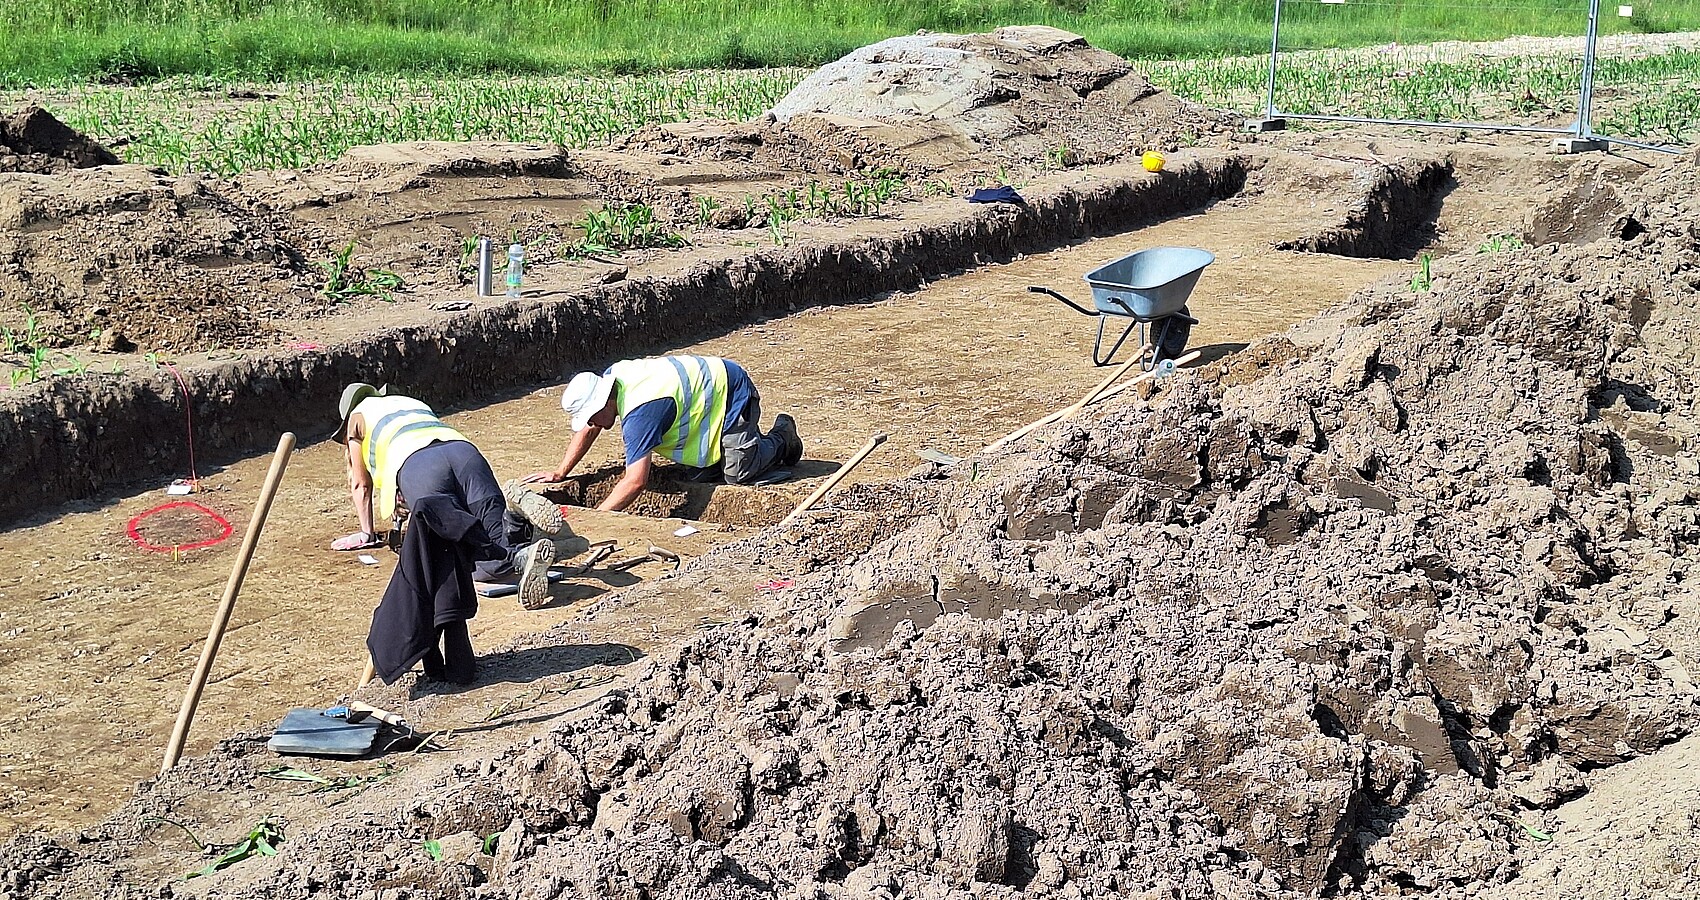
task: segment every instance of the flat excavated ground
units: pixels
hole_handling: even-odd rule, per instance
[[[1025,288],[1045,284],[1084,301],[1083,272],[1142,247],[1196,245],[1217,253],[1189,302],[1198,320],[1191,342],[1209,366],[1257,338],[1308,318],[1372,281],[1410,278],[1414,263],[1274,250],[1349,224],[1364,198],[1361,174],[1377,172],[1393,143],[1372,150],[1337,139],[1297,134],[1288,139],[1293,155],[1257,174],[1247,192],[1190,216],[937,281],[923,289],[771,319],[670,350],[723,355],[743,362],[761,387],[765,417],[789,410],[799,420],[808,450],[794,482],[769,488],[740,515],[709,509],[694,535],[675,536],[683,521],[577,510],[570,519],[584,537],[623,545],[610,562],[631,561],[653,542],[691,558],[773,519],[877,431],[891,439],[852,476],[855,481],[893,479],[916,467],[920,448],[962,455],[1077,398],[1104,375],[1088,359],[1095,322]],[[203,475],[197,500],[236,523],[236,536],[214,547],[177,554],[142,552],[126,536],[127,522],[169,500],[159,488],[61,507],[0,535],[0,552],[15,563],[0,575],[0,838],[25,830],[73,827],[98,820],[123,802],[134,782],[152,775],[268,462],[258,456]],[[383,550],[373,566],[327,549],[331,539],[353,528],[338,448],[325,441],[335,411],[325,409],[325,425],[293,459],[197,717],[187,753],[198,754],[232,732],[267,732],[290,706],[326,705],[349,691],[363,662],[365,630],[394,558]],[[666,570],[645,561],[621,570],[603,567],[559,585],[549,608],[526,613],[510,600],[487,601],[472,625],[474,644],[489,656],[480,685],[454,695],[397,695],[420,728],[489,731],[516,724],[514,710],[568,695],[735,613],[733,600],[786,571],[715,571],[721,589],[679,588],[639,607],[608,606],[587,617],[590,601]],[[1543,205],[1566,204],[1565,165],[1523,148],[1460,145],[1451,152],[1458,181],[1438,211],[1396,210],[1430,246],[1470,254],[1482,238],[1538,227]],[[483,448],[503,478],[555,465],[569,436],[554,388],[544,387],[448,417]],[[613,470],[619,443],[610,435],[580,470]],[[561,626],[573,647],[528,646],[524,636]],[[193,540],[194,522],[172,531],[156,518],[146,532],[157,540]],[[160,423],[159,442],[184,440],[179,422]]]
[[[1025,288],[1038,283],[1081,297],[1083,272],[1138,248],[1174,244],[1209,247],[1219,256],[1197,287],[1189,307],[1201,323],[1190,344],[1212,362],[1257,337],[1299,322],[1377,278],[1408,276],[1411,264],[1270,250],[1271,241],[1297,235],[1300,222],[1336,218],[1337,198],[1272,193],[1218,205],[1208,212],[936,282],[923,290],[845,307],[813,309],[676,349],[737,358],[761,388],[765,413],[793,412],[808,444],[802,480],[776,489],[796,499],[877,430],[892,440],[853,475],[858,480],[895,478],[917,465],[917,448],[963,454],[1079,396],[1104,375],[1088,359],[1094,323]],[[141,552],[125,536],[127,521],[169,499],[157,489],[58,511],[36,524],[0,535],[0,553],[18,563],[0,578],[0,740],[0,837],[24,829],[53,829],[93,822],[122,802],[133,782],[152,775],[268,461],[253,457],[203,477],[199,500],[238,524],[237,537],[211,548],[174,555]],[[361,667],[365,629],[394,559],[386,550],[374,567],[326,549],[330,539],[353,528],[337,447],[322,440],[300,450],[292,461],[198,715],[187,752],[196,755],[232,731],[265,731],[291,706],[327,704],[348,691]],[[481,446],[503,478],[555,464],[569,435],[554,392],[544,389],[449,417]],[[670,610],[599,617],[583,624],[584,659],[531,661],[597,675],[727,616],[724,602],[712,595],[680,595]],[[665,570],[647,562],[624,572],[601,569],[557,587],[551,607],[528,613],[509,600],[487,601],[472,625],[475,646],[487,650],[577,617],[590,598]],[[575,511],[570,520],[585,538],[620,540],[627,560],[653,541],[689,557],[748,531],[705,522],[694,536],[675,537],[681,521]],[[516,658],[505,658],[495,679],[417,724],[428,729],[473,723],[541,675]],[[594,466],[613,465],[619,442],[608,435],[593,453]],[[739,572],[724,577],[758,584],[786,573]],[[182,440],[180,431],[162,427],[161,440]]]

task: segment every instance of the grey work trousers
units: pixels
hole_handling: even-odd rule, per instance
[[[760,430],[761,411],[759,393],[752,388],[751,395],[742,416],[735,422],[724,429],[721,441],[722,458],[721,475],[726,483],[742,485],[752,483],[774,468],[783,455],[784,445],[782,438],[771,434],[763,434]]]

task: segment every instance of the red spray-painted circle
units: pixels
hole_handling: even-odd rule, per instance
[[[126,530],[129,538],[142,550],[158,553],[171,553],[208,547],[218,544],[228,539],[233,534],[233,527],[230,522],[217,512],[198,503],[190,501],[174,501],[150,509],[129,520]],[[164,512],[180,509],[188,510],[206,518],[212,527],[213,536],[186,543],[154,544],[142,535],[141,526],[149,518]]]

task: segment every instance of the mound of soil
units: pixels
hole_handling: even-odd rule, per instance
[[[40,174],[53,174],[79,168],[118,164],[120,160],[102,144],[65,125],[40,107],[30,106],[0,120],[0,172],[22,172]]]
[[[1599,241],[1472,257],[1438,270],[1432,292],[1382,287],[1204,373],[1176,376],[1145,401],[1120,401],[1007,453],[847,493],[838,518],[769,531],[692,564],[753,572],[781,560],[801,574],[746,621],[716,630],[653,662],[633,686],[412,794],[398,809],[294,823],[286,853],[221,875],[206,896],[361,896],[398,889],[445,897],[1255,897],[1465,895],[1518,877],[1560,805],[1587,791],[1599,772],[1677,741],[1700,721],[1693,674],[1700,665],[1700,410],[1694,384],[1700,369],[1700,161],[1685,161],[1623,193],[1631,227]],[[29,872],[15,890],[43,898],[124,883],[125,826],[84,833],[89,846],[20,841],[3,852]],[[1694,838],[1700,824],[1670,816],[1644,844],[1649,861]],[[1645,867],[1637,877],[1650,896],[1681,896],[1680,867]],[[229,748],[187,770],[194,780],[241,762]],[[426,864],[415,849],[423,837],[441,840],[441,859]],[[167,802],[144,793],[117,824]],[[479,854],[481,837],[500,831],[495,855]]]
[[[807,77],[759,121],[747,123],[677,123],[647,127],[614,143],[617,148],[731,163],[750,162],[785,171],[840,175],[870,168],[888,168],[910,175],[1005,176],[1109,161],[1148,149],[1170,150],[1237,130],[1238,118],[1178,98],[1155,87],[1119,56],[1094,48],[1078,35],[1043,26],[1018,26],[975,35],[927,34],[894,38],[859,49]]]
[[[247,200],[228,184],[192,176],[173,177],[135,165],[72,171],[56,176],[0,173],[0,313],[15,327],[21,303],[34,308],[51,344],[64,347],[99,331],[106,349],[186,350],[192,348],[255,346],[267,342],[268,320],[313,306],[312,290],[303,276],[307,268],[286,219]]]
[[[1159,90],[1118,56],[1092,47],[1080,36],[1045,26],[1019,26],[976,35],[926,34],[894,38],[859,49],[810,75],[770,110],[772,117],[795,132],[851,136],[878,144],[913,168],[1044,162],[1057,166],[1102,162],[1146,149],[1170,149],[1214,131],[1232,129],[1232,120]]]

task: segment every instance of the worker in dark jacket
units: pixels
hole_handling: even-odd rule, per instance
[[[483,523],[447,495],[428,495],[414,503],[397,565],[374,615],[367,643],[376,674],[388,685],[422,660],[426,678],[464,684],[472,682],[477,672],[467,624],[478,612],[472,576],[476,558],[502,554],[504,550],[488,540]]]

